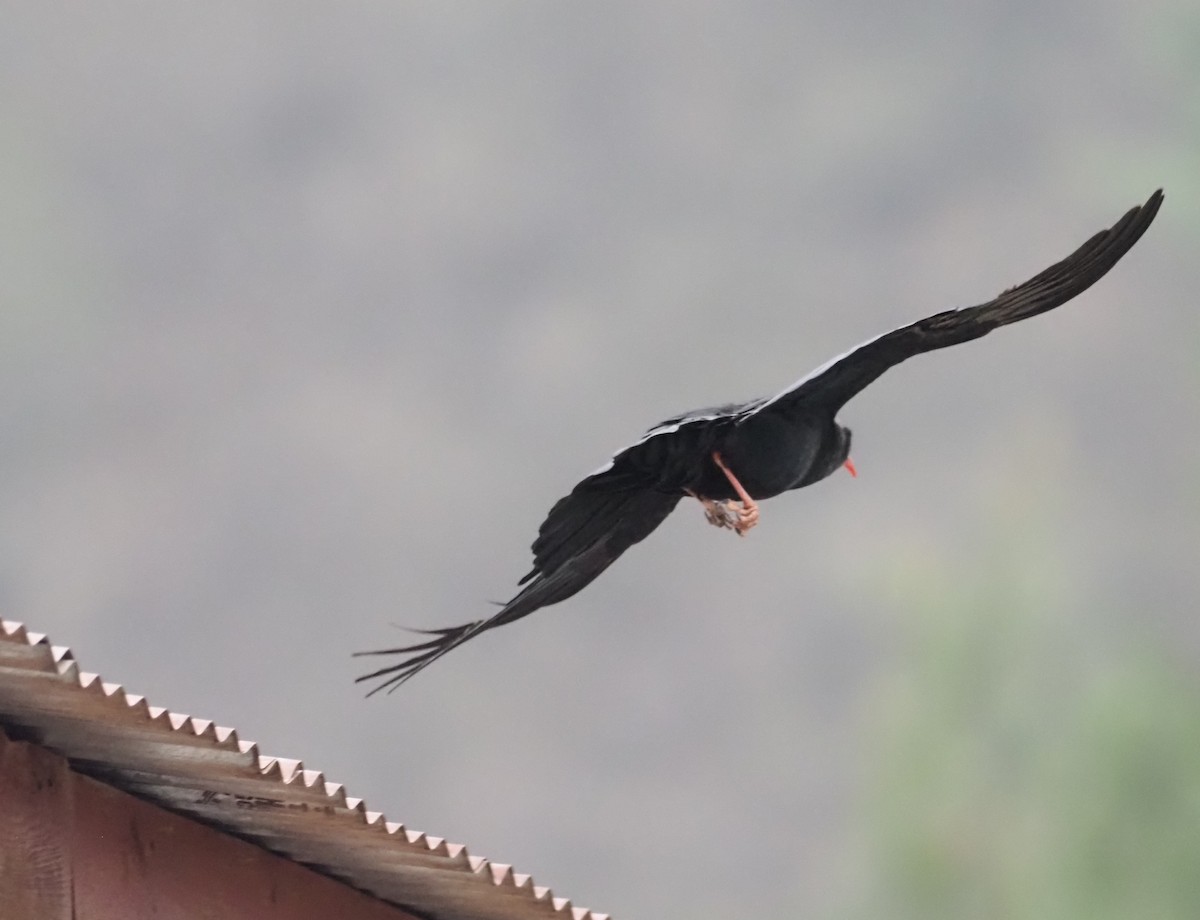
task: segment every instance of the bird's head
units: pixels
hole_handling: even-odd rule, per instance
[[[842,466],[853,476],[857,475],[856,469],[849,456],[852,435],[850,429],[840,425],[835,421],[831,421],[826,434],[822,439],[818,452],[801,485],[807,485],[821,480],[835,472]]]

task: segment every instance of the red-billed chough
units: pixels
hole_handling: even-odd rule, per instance
[[[382,679],[369,693],[396,687],[454,648],[486,630],[515,621],[540,608],[567,599],[591,582],[627,549],[649,535],[687,495],[700,500],[710,523],[744,535],[759,519],[758,501],[819,481],[844,465],[854,474],[849,455],[851,432],[836,421],[836,414],[847,401],[891,367],[915,355],[979,338],[996,328],[1057,308],[1086,290],[1114,266],[1147,230],[1164,199],[1161,189],[1110,228],[1095,235],[1064,260],[984,304],[942,312],[878,336],[834,358],[773,397],[688,412],[661,422],[586,478],[552,507],[533,544],[533,569],[518,583],[526,586],[493,616],[454,627],[424,631],[429,640],[406,646],[357,654],[403,656],[401,661],[360,677],[359,681]]]

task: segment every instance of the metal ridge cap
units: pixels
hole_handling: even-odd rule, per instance
[[[317,771],[306,769],[301,760],[262,755],[256,743],[240,739],[235,729],[149,704],[143,697],[80,669],[69,647],[52,645],[44,634],[28,631],[23,623],[0,619],[0,726],[66,757],[74,769],[146,800],[242,838],[403,908],[431,911],[448,920],[519,920],[526,917],[557,916],[580,920],[609,920],[609,916],[578,908],[509,865],[470,855],[466,847],[389,821]]]

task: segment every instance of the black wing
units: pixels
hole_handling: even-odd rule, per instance
[[[527,585],[494,616],[453,627],[424,631],[432,639],[408,646],[356,654],[363,655],[406,655],[402,661],[357,678],[357,682],[384,678],[367,696],[389,687],[389,693],[440,657],[482,632],[512,622],[546,606],[565,600],[586,586],[631,546],[648,536],[671,512],[682,496],[641,488],[595,490],[593,480],[603,480],[604,470],[581,482],[572,493],[557,502],[542,525],[534,545],[535,567],[520,583]]]
[[[783,392],[748,408],[747,416],[772,406],[779,407],[812,400],[835,411],[891,367],[915,355],[978,338],[999,327],[1046,312],[1071,300],[1100,279],[1124,256],[1150,226],[1164,198],[1160,188],[1143,205],[1133,208],[1109,229],[1096,234],[1071,255],[1022,284],[1009,289],[985,304],[943,312],[884,334],[823,365]]]

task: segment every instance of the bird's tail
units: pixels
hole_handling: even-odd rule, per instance
[[[499,605],[503,608],[489,617],[452,627],[422,630],[414,629],[408,631],[430,637],[422,642],[400,647],[354,653],[355,657],[382,655],[405,655],[401,661],[356,678],[356,683],[382,678],[386,678],[368,692],[367,697],[385,689],[390,693],[438,659],[482,632],[517,620],[543,606],[563,600],[581,588],[590,579],[564,587],[561,583],[569,580],[558,576],[547,577],[539,576],[510,601]]]
[[[451,627],[410,631],[432,637],[422,642],[400,647],[354,653],[355,657],[379,655],[405,655],[404,660],[356,678],[357,683],[386,677],[366,694],[369,697],[382,690],[386,689],[391,692],[436,660],[482,631],[500,624],[497,616]]]
[[[356,653],[360,655],[405,655],[401,661],[357,678],[357,682],[384,679],[366,695],[372,695],[384,689],[392,691],[438,659],[482,632],[520,619],[543,607],[558,603],[572,596],[592,581],[629,547],[643,539],[662,522],[680,500],[680,494],[665,494],[646,491],[620,498],[618,508],[628,509],[631,500],[634,506],[625,518],[606,518],[603,527],[589,529],[587,517],[580,525],[577,516],[566,515],[575,528],[565,537],[572,545],[572,552],[560,559],[539,543],[535,543],[535,571],[521,581],[528,583],[493,616],[452,627],[416,631],[429,638],[424,641],[398,648]]]

